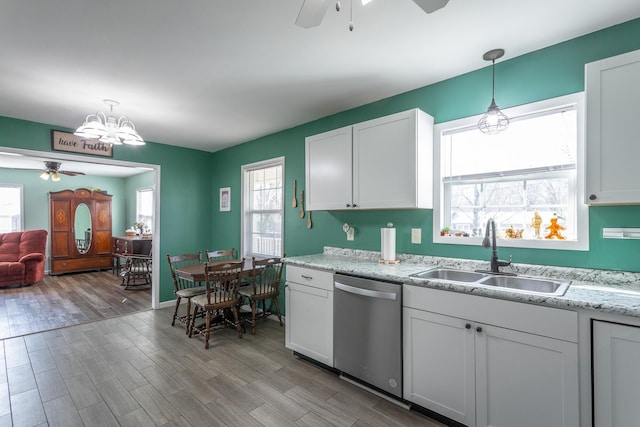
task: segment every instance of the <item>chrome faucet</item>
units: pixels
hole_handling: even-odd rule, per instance
[[[512,260],[512,256],[510,256],[509,261],[503,261],[498,259],[497,247],[496,238],[496,227],[493,217],[487,221],[485,235],[482,242],[482,248],[492,248],[492,254],[490,264],[491,265],[490,270],[491,273],[496,274],[510,275],[514,273],[505,273],[500,271],[498,267],[503,267],[511,265]],[[491,241],[489,236],[490,230],[491,228]]]

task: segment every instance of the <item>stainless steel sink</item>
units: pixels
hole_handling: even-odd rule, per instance
[[[569,286],[568,282],[559,281],[550,279],[520,276],[506,275],[499,275],[438,267],[429,269],[418,273],[409,275],[416,278],[442,280],[489,288],[502,289],[520,293],[539,294],[559,296],[564,295]]]
[[[428,279],[436,279],[460,282],[475,282],[481,279],[489,276],[485,274],[481,273],[453,269],[441,268],[437,268],[410,275],[413,277]]]
[[[494,286],[527,293],[549,294],[562,296],[570,285],[566,282],[545,279],[517,276],[504,276],[492,275],[478,281],[478,284],[486,286]]]

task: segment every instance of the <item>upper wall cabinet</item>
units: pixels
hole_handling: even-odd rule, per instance
[[[637,164],[640,154],[640,50],[586,64],[585,71],[587,122],[586,139],[586,202],[590,204],[623,204],[640,203],[640,169]]]
[[[433,156],[433,118],[419,109],[407,111],[360,123],[306,138],[306,210],[378,209],[432,208]]]

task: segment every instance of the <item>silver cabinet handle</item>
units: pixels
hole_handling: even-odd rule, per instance
[[[312,276],[302,275],[301,276],[301,277],[307,280],[313,280],[313,277]]]
[[[335,288],[354,294],[360,295],[368,297],[384,299],[392,300],[396,300],[398,296],[397,293],[391,292],[382,292],[350,286],[339,282],[335,282]]]

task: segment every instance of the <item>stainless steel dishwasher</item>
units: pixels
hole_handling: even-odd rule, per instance
[[[402,397],[402,332],[401,328],[402,300],[402,285],[340,274],[334,274],[334,367],[343,373],[400,398]]]

